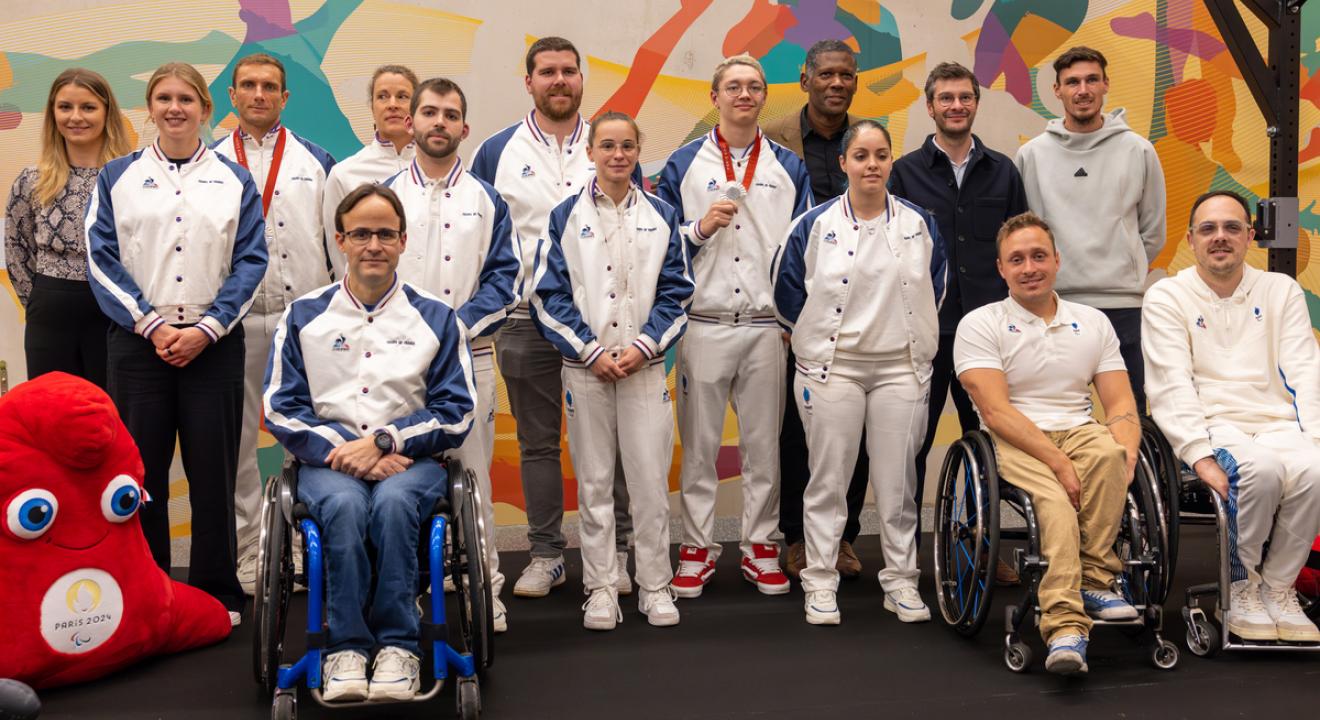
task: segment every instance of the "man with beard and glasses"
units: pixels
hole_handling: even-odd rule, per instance
[[[596,171],[587,154],[588,124],[579,113],[583,89],[579,52],[565,38],[550,36],[534,42],[527,52],[525,86],[535,106],[522,120],[488,138],[477,150],[470,172],[494,187],[508,204],[514,229],[521,239],[521,257],[524,279],[530,281],[538,239],[546,239],[550,212],[561,202],[587,186]],[[562,553],[566,543],[562,530],[564,495],[560,459],[563,392],[561,375],[562,355],[533,325],[524,296],[499,332],[497,360],[517,429],[531,560],[515,584],[514,594],[521,597],[543,597],[566,580]],[[622,468],[615,467],[616,550],[620,568],[626,565],[632,523]],[[618,573],[618,593],[628,595],[633,588],[626,572]],[[637,171],[633,177],[640,186],[642,178]]]
[[[1058,277],[1058,292],[1066,299],[1100,308],[1115,328],[1140,413],[1146,413],[1141,335],[1141,305],[1149,267],[1166,243],[1166,190],[1160,161],[1151,143],[1127,125],[1122,108],[1105,115],[1102,110],[1109,83],[1106,72],[1107,60],[1099,51],[1079,45],[1060,55],[1052,64],[1057,76],[1053,93],[1062,102],[1064,117],[1048,121],[1045,132],[1023,145],[1014,160],[1022,176],[1030,208],[1057,229],[1060,252],[1069,258]]]
[[[820,204],[842,194],[847,189],[847,176],[840,164],[842,134],[857,121],[848,112],[857,89],[857,61],[855,53],[847,44],[837,40],[820,40],[808,49],[799,81],[801,89],[808,93],[808,100],[799,113],[791,113],[763,125],[764,136],[793,152],[803,160],[810,178],[814,204]],[[803,496],[810,478],[805,435],[795,402],[785,402],[779,445],[781,484],[779,511],[779,527],[788,546],[785,566],[789,576],[797,578],[805,564],[803,517]],[[860,575],[862,566],[852,546],[860,532],[860,515],[867,491],[869,459],[865,448],[866,440],[864,431],[858,456],[846,496],[848,516],[838,550],[837,570],[843,578],[854,579]],[[789,347],[786,365],[786,388],[791,397],[795,372],[795,356]]]
[[[465,169],[457,150],[468,134],[466,97],[459,86],[447,78],[433,78],[420,83],[409,107],[417,154],[409,167],[382,183],[397,193],[413,236],[399,258],[398,273],[404,281],[431,294],[455,308],[468,332],[476,389],[476,411],[470,434],[453,454],[477,475],[483,503],[488,563],[491,574],[494,630],[498,633],[507,630],[507,611],[499,596],[505,578],[498,568],[490,468],[493,456],[496,385],[494,367],[494,335],[516,303],[520,269],[519,244],[506,203],[491,186]]]
[[[963,432],[979,427],[974,405],[953,374],[953,351],[955,331],[961,319],[972,310],[1006,297],[1007,287],[996,269],[994,240],[1003,221],[1028,209],[1020,173],[1007,156],[988,148],[972,131],[980,99],[979,83],[971,70],[957,63],[947,62],[938,64],[929,74],[925,86],[926,108],[936,127],[917,150],[896,159],[889,182],[889,191],[926,209],[935,219],[947,253],[949,283],[940,313],[939,346],[935,357],[926,434],[916,457],[916,501],[922,503],[927,459],[947,397],[951,393]],[[1001,583],[1017,582],[1015,570],[1001,562],[996,575]],[[921,528],[918,514],[918,538]]]

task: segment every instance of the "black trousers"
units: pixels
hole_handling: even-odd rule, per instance
[[[26,323],[24,331],[24,344],[28,379],[56,370],[84,378],[102,388],[106,389],[107,335],[111,323],[98,306],[87,281],[71,280],[36,274],[26,309]]]
[[[1139,415],[1147,414],[1146,396],[1144,390],[1144,358],[1141,346],[1141,308],[1136,308],[1100,309],[1112,324],[1120,344],[1120,352],[1128,372]]]
[[[947,395],[952,394],[963,433],[979,427],[979,420],[972,401],[955,376],[953,358],[954,334],[941,333],[936,355],[933,362],[933,371],[930,390],[930,400],[926,435],[915,457],[916,477],[915,499],[918,507],[917,542],[920,543],[921,527],[921,504],[923,500],[927,458],[935,437],[940,417],[943,411]]]
[[[789,350],[786,366],[787,397],[780,436],[780,468],[781,476],[779,528],[788,544],[803,542],[803,497],[810,478],[808,455],[804,431],[794,398],[793,381],[796,372],[794,354]],[[842,539],[850,543],[854,543],[860,532],[860,514],[864,504],[869,476],[869,457],[866,450],[866,436],[863,430],[859,452],[846,497],[848,513]]]
[[[109,393],[139,449],[145,465],[145,487],[152,500],[141,509],[141,523],[155,562],[164,570],[170,569],[169,473],[177,435],[188,486],[191,515],[191,544],[188,583],[218,598],[229,610],[241,610],[244,596],[236,575],[236,537],[233,499],[243,398],[244,346],[242,325],[202,352],[186,368],[174,368],[158,358],[151,342],[116,325],[110,332],[108,342]]]

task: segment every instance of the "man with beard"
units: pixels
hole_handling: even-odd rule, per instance
[[[1160,161],[1151,143],[1127,125],[1122,108],[1107,115],[1101,113],[1108,88],[1105,57],[1097,50],[1080,46],[1071,48],[1053,62],[1056,78],[1054,94],[1063,104],[1064,118],[1048,121],[1045,132],[1023,145],[1014,159],[1024,181],[1029,207],[1057,230],[1059,251],[1069,259],[1059,274],[1057,290],[1063,298],[1101,309],[1115,328],[1140,413],[1146,413],[1141,335],[1141,305],[1149,266],[1166,242],[1166,192]]]
[[[495,378],[493,337],[517,301],[520,268],[519,249],[507,205],[492,186],[466,171],[457,150],[468,134],[466,97],[459,86],[447,78],[432,78],[420,84],[411,100],[410,115],[417,154],[409,167],[383,183],[398,195],[413,233],[399,260],[398,272],[402,280],[431,294],[452,306],[468,331],[476,390],[476,412],[470,433],[454,455],[476,474],[483,502],[488,563],[491,573],[494,631],[507,630],[507,612],[499,596],[505,578],[498,568],[490,474],[494,439]]]
[[[808,100],[800,112],[788,114],[762,126],[766,137],[790,150],[803,159],[809,175],[815,205],[844,193],[848,178],[839,161],[843,132],[857,120],[847,112],[857,89],[857,59],[851,48],[840,40],[820,40],[808,49],[799,82],[802,90],[808,93]],[[805,564],[803,524],[803,496],[810,478],[805,435],[795,402],[786,402],[779,442],[781,481],[779,527],[788,545],[786,571],[796,579]],[[859,577],[862,566],[852,546],[860,532],[860,514],[865,501],[869,463],[863,434],[857,460],[846,496],[848,515],[839,549],[836,569],[843,578]],[[794,357],[790,347],[787,358],[786,385],[791,396],[794,374]]]
[[[588,125],[579,113],[583,89],[580,56],[574,45],[565,38],[550,36],[534,42],[525,56],[525,87],[535,106],[522,120],[485,140],[475,153],[471,173],[495,187],[508,204],[513,226],[521,240],[521,263],[525,280],[530,281],[538,239],[546,239],[550,212],[561,202],[588,185],[596,170],[586,154]],[[517,428],[531,560],[515,584],[514,594],[521,597],[543,597],[566,580],[562,553],[566,543],[561,528],[563,512],[563,480],[560,461],[563,392],[561,375],[562,355],[534,326],[523,297],[499,333],[497,359]],[[632,526],[623,474],[616,466],[615,491],[616,543],[619,567],[625,567]],[[626,572],[619,572],[617,587],[620,594],[631,594],[631,582]],[[640,186],[642,179],[639,171],[634,178]]]
[[[972,131],[980,97],[979,83],[971,70],[959,64],[947,62],[938,64],[929,74],[925,86],[927,110],[937,128],[916,151],[904,155],[895,161],[889,183],[890,191],[925,208],[935,219],[947,253],[949,286],[940,313],[940,341],[934,361],[926,435],[916,457],[916,501],[922,503],[927,455],[932,445],[947,396],[951,391],[963,432],[980,427],[974,407],[953,373],[953,348],[956,326],[969,311],[1004,298],[1008,289],[996,269],[994,239],[1003,221],[1028,209],[1021,177],[1008,157],[987,147]],[[998,572],[1000,582],[1015,582],[1015,571],[1001,561]],[[917,529],[920,536],[920,514]]]
[[[262,486],[257,454],[257,440],[261,424],[263,380],[269,348],[280,317],[288,304],[305,293],[328,283],[325,235],[320,212],[325,182],[335,162],[326,151],[283,126],[280,117],[289,96],[283,64],[273,56],[254,53],[237,61],[228,95],[239,117],[238,129],[214,145],[213,150],[247,168],[262,195],[269,263],[250,310],[242,321],[245,337],[245,362],[243,412],[235,487],[235,509],[239,581],[248,595],[254,591]]]

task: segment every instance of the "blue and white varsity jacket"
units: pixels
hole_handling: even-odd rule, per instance
[[[408,168],[383,183],[397,193],[405,209],[408,239],[397,269],[404,282],[429,292],[456,309],[469,332],[474,354],[492,353],[493,333],[502,325],[509,312],[517,306],[522,271],[519,242],[511,221],[508,206],[492,186],[467,171],[459,157],[448,177],[437,181],[425,177],[415,159]]]
[[[773,273],[776,315],[781,326],[792,334],[791,344],[799,371],[825,382],[834,359],[836,339],[850,299],[849,277],[856,273],[855,264],[862,232],[846,193],[809,211],[795,222],[776,255]],[[924,209],[891,194],[887,196],[888,207],[881,233],[900,265],[898,290],[904,304],[885,317],[875,317],[875,324],[902,322],[905,326],[913,371],[923,383],[930,378],[939,338],[938,310],[946,292],[947,270],[943,243],[934,220]]]
[[[284,151],[265,223],[265,232],[269,261],[265,275],[254,296],[252,313],[280,313],[293,299],[330,282],[327,253],[333,246],[333,226],[325,233],[321,211],[326,180],[335,161],[324,149],[277,123],[266,135],[261,144],[241,129],[237,131],[243,144],[251,174],[259,195],[264,191],[279,131],[283,128],[287,134]],[[213,151],[235,162],[234,134],[230,133],[210,147]]]
[[[268,262],[260,195],[247,170],[200,144],[189,162],[177,166],[166,158],[158,143],[105,164],[88,205],[86,224],[90,284],[101,311],[122,327],[148,338],[161,324],[196,325],[214,342],[228,333],[247,314]]]
[[[689,313],[693,321],[745,325],[771,326],[775,324],[770,272],[775,252],[794,218],[809,210],[812,194],[805,164],[790,151],[764,137],[758,129],[755,142],[762,145],[752,184],[731,224],[707,239],[696,225],[721,194],[726,181],[723,159],[713,131],[681,147],[670,157],[661,174],[656,190],[659,197],[677,208],[685,239],[689,242],[696,288]],[[752,145],[735,155],[735,174],[741,180]]]
[[[306,463],[322,466],[333,447],[385,430],[399,453],[414,458],[430,456],[461,445],[473,422],[476,394],[466,329],[456,313],[445,303],[400,281],[396,275],[393,287],[370,309],[353,296],[343,280],[321,288],[294,301],[286,310],[275,332],[265,374],[263,400],[267,428],[287,450]]]
[[[631,343],[653,364],[663,361],[664,353],[686,330],[686,307],[694,291],[676,212],[670,205],[634,185],[619,208],[597,188],[594,178],[589,187],[560,204],[550,215],[548,238],[539,243],[534,277],[535,293],[529,298],[533,318],[544,336],[564,354],[568,366],[587,367],[607,351],[615,357]]]

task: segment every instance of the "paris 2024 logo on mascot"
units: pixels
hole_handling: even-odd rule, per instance
[[[40,688],[91,680],[152,655],[172,653],[217,642],[231,633],[226,608],[204,592],[170,579],[153,562],[136,513],[144,498],[143,465],[135,444],[107,395],[91,383],[63,373],[52,373],[17,386],[0,401],[0,606],[5,630],[0,635],[0,677],[16,678]]]

